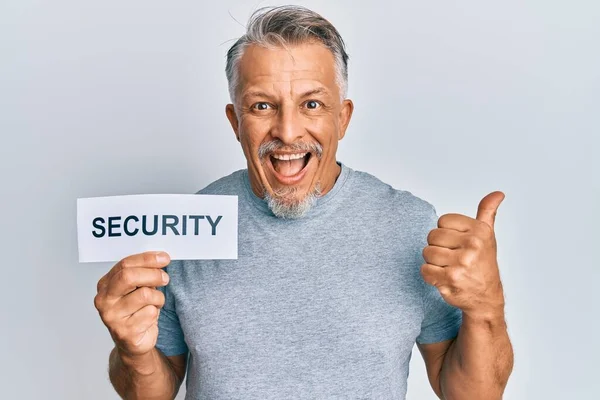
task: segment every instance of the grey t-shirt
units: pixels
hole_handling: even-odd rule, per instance
[[[406,191],[396,190],[369,174],[356,171],[340,163],[342,170],[334,186],[305,217],[294,220],[277,218],[251,190],[247,170],[241,170],[215,181],[198,194],[239,195],[239,247],[237,260],[174,260],[166,269],[172,279],[164,289],[166,302],[159,318],[158,349],[170,356],[189,352],[186,399],[405,399],[409,362],[414,344],[439,342],[456,336],[461,323],[461,312],[443,301],[437,289],[425,283],[419,272],[428,231],[436,227],[437,219],[434,206]]]

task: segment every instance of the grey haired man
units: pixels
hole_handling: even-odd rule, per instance
[[[396,190],[366,172],[355,171],[336,159],[337,143],[343,138],[353,112],[353,102],[347,98],[348,58],[340,33],[323,17],[303,7],[287,6],[259,9],[250,19],[246,34],[228,50],[226,72],[231,100],[225,113],[247,160],[247,167],[212,183],[197,193],[237,195],[239,200],[239,256],[237,260],[171,260],[165,252],[149,252],[129,256],[118,262],[99,282],[95,304],[114,341],[109,373],[116,391],[125,399],[174,399],[187,373],[187,399],[405,399],[409,364],[415,342],[423,356],[433,391],[442,399],[500,399],[512,369],[513,356],[504,318],[504,297],[498,271],[494,225],[496,210],[505,195],[495,191],[480,201],[476,219],[454,213],[438,217],[433,206],[405,190]]]

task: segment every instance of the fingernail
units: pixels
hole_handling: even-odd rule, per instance
[[[169,277],[167,273],[163,271],[162,272],[162,279],[164,284],[168,283],[169,279]]]
[[[162,264],[163,263],[167,263],[171,260],[170,259],[167,253],[161,252],[162,253],[158,253],[156,257],[157,257],[157,261]]]

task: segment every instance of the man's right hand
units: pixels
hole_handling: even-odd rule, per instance
[[[154,348],[158,337],[158,316],[165,300],[162,292],[155,288],[159,286],[165,286],[168,282],[169,276],[161,269],[169,264],[170,258],[166,252],[146,252],[129,256],[116,263],[110,271],[99,280],[94,303],[103,322],[107,327],[120,353],[133,358],[146,354]]]

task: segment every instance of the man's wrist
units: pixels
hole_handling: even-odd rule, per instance
[[[493,311],[481,313],[472,313],[463,311],[462,318],[462,325],[468,328],[483,329],[494,332],[503,331],[507,330],[504,311],[502,310],[496,310],[498,311]]]
[[[125,367],[134,373],[139,375],[146,376],[152,375],[156,372],[158,364],[157,359],[157,352],[153,349],[146,353],[139,355],[133,355],[129,354],[118,347],[116,347],[117,356],[118,356]]]

